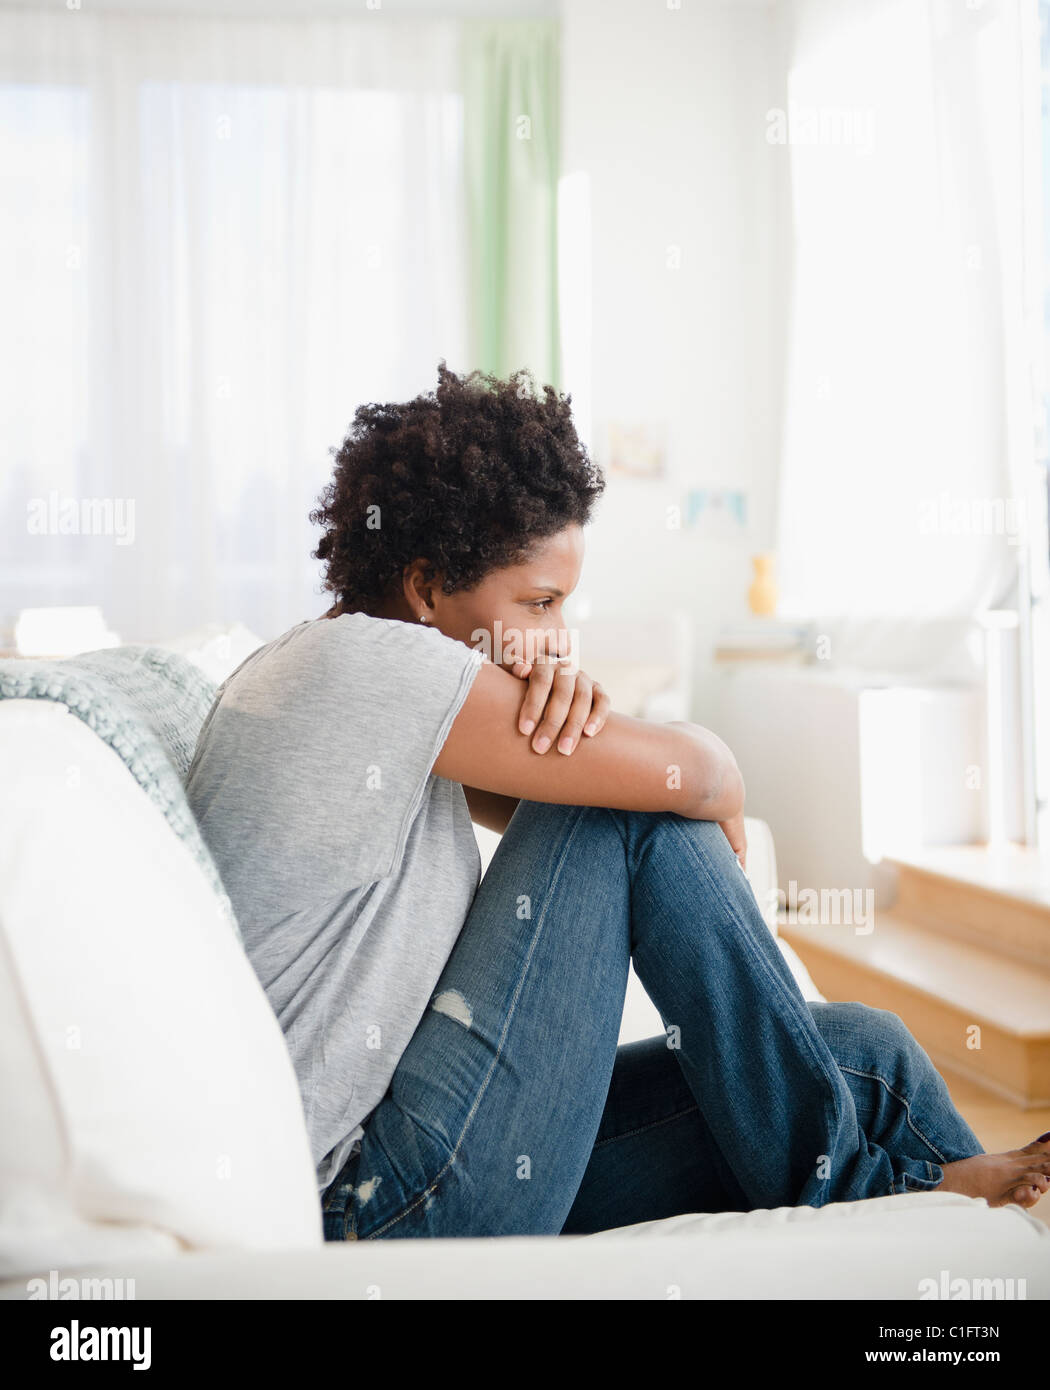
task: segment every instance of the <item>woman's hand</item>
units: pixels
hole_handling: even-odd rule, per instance
[[[738,815],[724,822],[719,822],[742,868],[746,871],[746,853],[747,849],[743,810]]]
[[[532,662],[519,662],[510,667],[511,673],[529,683],[519,715],[518,726],[521,733],[532,738],[531,746],[536,753],[543,754],[556,743],[559,752],[568,755],[577,747],[582,736],[592,737],[601,730],[610,711],[610,700],[601,687],[581,670],[571,670],[569,659],[540,655]]]

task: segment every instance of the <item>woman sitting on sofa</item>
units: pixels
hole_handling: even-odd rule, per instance
[[[584,1233],[690,1212],[824,1204],[936,1187],[1029,1207],[1050,1187],[1050,1134],[1015,1152],[986,1156],[927,1056],[895,1015],[854,1003],[806,1003],[762,916],[744,871],[743,781],[731,751],[709,730],[689,723],[655,724],[613,713],[598,686],[570,663],[562,607],[581,575],[584,525],[604,484],[574,432],[569,400],[548,386],[538,395],[526,375],[459,377],[440,364],[437,390],[405,403],[359,407],[317,512],[331,611],[297,625],[253,654],[220,687],[198,742],[186,789],[236,912],[251,960],[281,1023],[299,1079],[329,1239]],[[617,1045],[631,959],[667,1030],[648,1041]],[[504,833],[484,880],[471,820]]]

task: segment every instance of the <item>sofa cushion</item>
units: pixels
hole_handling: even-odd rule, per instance
[[[0,659],[0,702],[9,699],[50,700],[65,707],[119,754],[144,791],[163,813],[175,835],[186,844],[220,898],[222,918],[241,940],[217,871],[184,795],[183,779],[191,761],[199,732],[217,689],[197,666],[180,654],[152,647],[127,646],[82,654],[58,660]]]
[[[195,858],[113,748],[61,704],[47,700],[2,700],[0,709],[0,1024],[0,1268],[5,1274],[176,1246],[244,1251],[321,1245],[321,1215],[297,1082],[280,1027],[236,936],[215,926],[223,906]]]
[[[1050,1297],[1050,1230],[1017,1206],[992,1209],[982,1200],[933,1191],[815,1207],[783,1208],[743,1213],[685,1215],[586,1236],[330,1242],[319,1252],[269,1252],[257,1256],[193,1253],[165,1259],[142,1258],[63,1272],[70,1277],[133,1280],[135,1299],[482,1300],[674,1299],[691,1300],[897,1300],[1026,1298],[1031,1301]],[[0,1300],[38,1297],[57,1282],[42,1268],[43,1289],[24,1280],[0,1285]]]

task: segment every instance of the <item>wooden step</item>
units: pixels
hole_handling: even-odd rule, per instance
[[[998,953],[985,945],[954,938],[894,913],[877,913],[871,933],[861,936],[852,925],[804,925],[787,921],[781,912],[778,931],[800,954],[819,988],[829,1000],[855,1000],[898,1014],[937,1065],[949,1066],[1026,1109],[1050,1103],[1050,969]]]
[[[956,846],[920,851],[914,859],[895,858],[888,860],[897,874],[897,895],[892,912],[938,932],[995,950],[1016,960],[1050,968],[1050,869],[1036,852],[1010,845],[999,851],[990,851],[984,846]]]

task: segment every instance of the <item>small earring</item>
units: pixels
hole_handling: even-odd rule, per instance
[[[419,619],[420,622],[426,624],[427,620],[425,614],[420,614]]]

